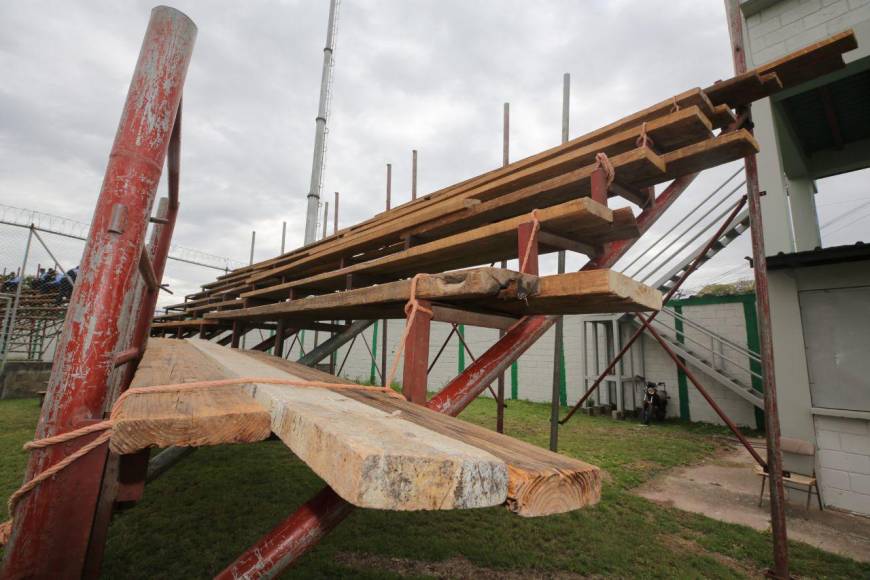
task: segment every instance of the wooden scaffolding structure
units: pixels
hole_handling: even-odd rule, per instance
[[[755,155],[759,148],[741,111],[752,102],[843,66],[842,53],[854,47],[854,35],[845,33],[771,63],[701,89],[694,88],[554,148],[417,199],[305,247],[226,274],[151,321],[178,205],[181,94],[196,27],[181,13],[161,6],[153,12],[124,112],[75,290],[61,342],[37,435],[46,444],[33,451],[26,478],[32,480],[79,452],[82,456],[26,493],[17,501],[3,576],[96,576],[113,506],[142,497],[149,447],[258,441],[274,433],[330,484],[220,574],[221,578],[277,575],[339,523],[355,506],[388,509],[453,509],[502,504],[522,515],[543,515],[582,507],[597,501],[600,491],[599,469],[458,421],[455,417],[565,313],[657,311],[661,306],[661,293],[609,269],[669,207],[702,170]],[[305,367],[325,358],[375,319],[406,318],[401,401],[386,388],[361,387]],[[426,391],[431,320],[501,328],[504,336],[432,398]],[[302,329],[332,330],[335,336],[298,364],[256,351],[284,352],[285,339]],[[583,253],[591,259],[580,272],[543,276],[538,270],[538,256],[562,250]],[[170,195],[152,218],[151,209],[164,160],[168,160]],[[246,330],[267,327],[275,334],[250,350],[239,349]],[[518,258],[518,272],[482,265]],[[616,195],[636,206],[612,210],[607,201]],[[155,223],[152,242],[144,243],[149,220]],[[197,340],[152,340],[146,349],[147,335]],[[55,446],[54,439],[84,432]]]

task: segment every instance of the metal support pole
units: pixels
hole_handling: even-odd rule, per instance
[[[756,154],[745,157],[745,175],[747,186],[756,298],[759,330],[761,362],[763,371],[765,426],[767,441],[767,469],[770,480],[770,502],[774,568],[771,572],[776,578],[789,579],[789,561],[785,510],[780,428],[776,385],[765,246]],[[737,0],[726,0],[726,13],[728,17],[735,73],[740,74],[747,72],[742,16]],[[742,113],[747,117],[746,126],[751,127],[751,110],[747,107]]]
[[[381,336],[381,382],[382,386],[390,386],[386,384],[388,372],[388,319],[383,319],[382,323]],[[392,171],[391,164],[387,163],[386,190],[386,209],[388,212],[391,208],[391,191]]]
[[[556,451],[558,447],[558,438],[561,386],[564,380],[562,375],[563,363],[564,335],[564,316],[558,316],[554,331],[553,373],[552,380],[550,430],[549,447],[551,451]],[[564,73],[563,79],[562,121],[561,134],[561,143],[566,143],[569,139],[570,101],[570,73]],[[566,252],[560,249],[557,256],[557,274],[565,273]]]
[[[412,177],[411,190],[412,200],[416,200],[417,196],[417,180],[418,156],[418,152],[415,148],[412,152]]]
[[[622,377],[624,373],[624,363],[619,362],[614,369],[614,379],[616,399],[616,409],[619,414],[624,413],[624,398]],[[618,318],[612,319],[612,327],[613,353],[617,352],[621,350],[620,324]]]
[[[317,233],[316,228],[322,183],[322,176],[327,133],[327,122],[330,86],[332,75],[335,25],[336,21],[336,0],[330,1],[326,42],[323,52],[324,53],[318,111],[316,119],[316,128],[310,187],[307,197],[307,207],[304,243],[306,245],[315,242]]]
[[[503,372],[498,375],[497,386],[497,406],[496,429],[498,433],[504,433],[505,388],[505,373]],[[510,119],[509,103],[505,101],[503,109],[503,157],[502,164],[506,167],[509,163],[509,155],[510,133],[509,129]],[[499,266],[503,269],[507,269],[507,260],[502,260]],[[500,329],[499,336],[500,339],[504,337],[505,331]]]
[[[56,351],[65,355],[56,358],[35,437],[39,439],[64,433],[102,419],[112,366],[108,364],[123,338],[121,318],[138,277],[138,265],[151,208],[165,160],[196,33],[195,25],[182,13],[164,6],[153,9],[121,118],[70,303],[67,320]],[[42,483],[20,502],[14,514],[14,524],[0,575],[5,578],[31,577],[76,578],[82,576],[107,454],[104,443],[54,477]],[[31,478],[93,440],[93,435],[66,444],[32,452],[25,477]]]
[[[285,251],[286,236],[287,222],[285,221],[283,223],[282,221],[282,226],[281,245],[280,252],[282,255]]]
[[[2,363],[0,366],[0,374],[4,370],[8,359],[9,343],[14,332],[15,325],[23,286],[25,281],[25,274],[32,241],[33,236],[35,232],[32,224],[28,230],[28,234],[21,266],[18,275],[19,281],[16,287],[15,295],[9,320],[8,328],[8,338],[4,339],[4,349]]]
[[[250,249],[249,265],[252,265],[254,261],[255,244],[256,236],[256,231],[252,231]]]
[[[334,215],[333,220],[333,235],[337,234],[339,221],[339,193],[337,190],[334,194],[334,207],[333,211]],[[336,350],[329,354],[329,373],[334,374],[336,369],[337,355]],[[332,331],[330,334],[330,341],[337,335]],[[337,321],[333,321],[334,325]]]

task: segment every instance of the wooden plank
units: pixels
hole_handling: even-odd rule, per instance
[[[383,282],[422,272],[438,272],[448,269],[462,268],[517,257],[516,234],[518,225],[529,220],[529,216],[520,216],[429,242],[377,259],[296,280],[242,293],[242,298],[285,297],[290,289],[300,291],[344,289],[346,275],[362,274],[380,276]],[[614,236],[630,237],[638,234],[631,210],[621,217],[621,223],[613,227],[613,211],[587,198],[582,198],[538,211],[538,218],[543,227],[576,241],[590,245],[614,240]]]
[[[692,145],[661,156],[667,167],[666,172],[660,176],[639,180],[634,183],[635,187],[646,187],[685,175],[733,161],[758,152],[760,148],[753,136],[745,128],[721,134],[713,139]]]
[[[418,298],[456,306],[470,311],[517,316],[535,314],[569,314],[658,310],[661,306],[661,295],[658,291],[611,270],[592,270],[541,278],[493,268],[482,268],[423,277],[418,285]],[[404,280],[376,286],[316,296],[241,310],[211,313],[207,317],[224,320],[238,319],[251,320],[308,320],[402,318],[404,305],[409,298],[410,281]],[[549,279],[543,288],[537,281]],[[467,276],[476,281],[457,281]],[[440,281],[456,277],[449,284]]]
[[[660,310],[662,305],[662,297],[659,291],[612,270],[602,269],[539,277],[537,291],[529,295],[519,308],[506,301],[498,304],[508,310],[516,310],[525,314],[577,314]]]
[[[432,320],[442,322],[487,328],[493,328],[502,330],[506,330],[512,326],[517,322],[518,318],[508,316],[468,311],[439,304],[432,304],[430,309],[434,312]]]
[[[152,323],[151,328],[153,329],[170,328],[168,329],[177,328],[185,328],[198,327],[202,325],[209,327],[219,325],[218,321],[206,319],[207,318],[198,318],[196,319],[192,319],[173,321]]]
[[[398,415],[405,420],[487,451],[507,464],[508,472],[508,490],[505,504],[508,509],[522,516],[535,517],[576,510],[597,503],[600,497],[601,485],[601,473],[598,468],[581,461],[561,455],[472,424],[446,416],[407,402],[368,391],[341,391],[348,397],[381,410],[393,416]],[[262,353],[245,352],[246,355],[309,380],[327,380],[331,375]]]
[[[773,73],[780,83],[777,90],[786,89],[846,67],[841,54],[857,49],[857,41],[853,31],[849,29],[812,44],[751,70],[747,74],[756,74],[763,78]],[[705,89],[712,102],[716,104],[726,102],[726,97],[730,98],[729,105],[747,104],[754,95],[750,93],[743,95],[728,95],[727,90],[723,95],[719,90],[728,88],[728,81],[721,81]]]
[[[657,107],[647,115],[638,115],[637,126],[621,125],[595,133],[598,138],[586,140],[581,138],[482,176],[467,187],[444,191],[442,195],[433,195],[431,199],[439,203],[413,202],[390,211],[390,220],[370,230],[361,227],[352,238],[338,239],[329,252],[347,252],[362,249],[367,244],[428,220],[467,209],[463,199],[470,197],[488,199],[497,194],[563,171],[567,168],[591,163],[596,153],[609,150],[613,153],[630,150],[640,132],[640,125],[648,120],[656,135],[665,143],[682,143],[710,135],[710,124],[703,114],[705,110],[712,111],[713,107],[700,92],[692,91],[677,97],[676,102],[685,104],[685,109],[669,113],[675,102],[669,102],[669,108]],[[630,180],[632,171],[650,169],[649,161],[655,156],[651,154],[626,158],[623,170]],[[253,283],[292,270],[289,263],[252,274],[248,281]],[[326,256],[325,251],[309,253],[305,259],[292,261],[294,265],[313,262]],[[542,202],[538,208],[569,199],[564,198],[558,201]],[[657,119],[664,115],[675,128]],[[412,213],[404,209],[412,206],[418,209]],[[618,166],[619,161],[613,159],[614,165]],[[664,170],[653,161],[652,165]],[[504,213],[499,219],[510,216]]]
[[[115,453],[126,454],[150,447],[187,446],[198,446],[261,441],[269,437],[271,430],[271,418],[264,408],[251,399],[241,386],[228,386],[215,389],[129,395],[123,402],[115,414],[110,447]],[[184,340],[151,338],[131,384],[131,388],[230,378],[225,369]]]
[[[596,168],[593,164],[505,194],[458,213],[454,212],[415,226],[405,233],[425,239],[434,239],[460,230],[511,217],[592,194],[590,179]],[[634,183],[638,181],[664,181],[666,166],[664,160],[646,147],[635,149],[610,159],[616,170],[616,178],[625,183]]]
[[[345,500],[360,507],[395,510],[436,510],[487,507],[504,503],[507,497],[507,467],[504,462],[486,451],[404,419],[401,415],[384,411],[349,398],[350,389],[336,390],[257,383],[251,389],[252,397],[269,410],[272,420],[272,430],[290,449]],[[233,349],[227,349],[205,341],[190,341],[233,375],[299,380],[303,378]]]
[[[243,319],[247,320],[306,319],[310,320],[325,319],[362,319],[370,314],[369,310],[384,304],[394,303],[386,313],[401,312],[402,306],[409,298],[411,281],[407,279],[374,286],[249,308],[240,310],[208,313],[208,319],[217,320]],[[492,297],[509,290],[514,293],[532,291],[536,281],[535,277],[496,268],[478,268],[421,277],[417,285],[417,297],[426,300],[465,300],[475,298]]]

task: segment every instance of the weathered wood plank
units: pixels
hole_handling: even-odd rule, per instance
[[[366,274],[378,276],[383,282],[422,272],[438,272],[448,269],[455,269],[517,257],[516,231],[519,225],[530,220],[531,216],[520,216],[411,247],[406,250],[376,259],[297,280],[272,285],[243,293],[242,298],[284,297],[291,288],[297,291],[345,289],[346,275]],[[614,227],[614,212],[588,198],[582,198],[538,211],[538,218],[544,228],[579,242],[588,244],[609,241],[615,236],[637,235],[637,229],[630,209],[625,208],[618,224]]]
[[[421,406],[368,391],[346,391],[348,397],[439,433],[485,450],[504,461],[508,469],[508,490],[505,504],[507,508],[522,516],[532,517],[567,512],[598,503],[601,490],[601,474],[598,468],[584,462],[558,454],[475,425],[436,413]],[[310,380],[324,380],[332,375],[261,353],[244,353],[263,362]]]
[[[366,405],[349,397],[346,389],[341,391],[256,383],[251,390],[252,397],[269,410],[272,420],[272,430],[288,447],[344,499],[360,507],[396,510],[426,510],[486,507],[504,503],[507,497],[507,468],[504,461],[479,448],[405,420],[402,416]],[[213,358],[230,373],[241,376],[299,379],[303,378],[233,349],[227,349],[205,341],[190,341],[200,350]]]
[[[253,442],[265,439],[271,434],[271,418],[264,408],[252,400],[241,385],[204,390],[138,394],[128,396],[114,415],[115,422],[110,443],[111,450],[120,454],[130,453],[150,447],[195,446]],[[231,378],[223,367],[184,340],[151,338],[131,384],[131,388]]]

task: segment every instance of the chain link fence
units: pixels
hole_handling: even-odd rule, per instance
[[[62,329],[67,307],[83,252],[89,225],[81,222],[30,210],[0,205],[0,376],[9,360],[51,361]],[[183,300],[184,295],[198,290],[200,285],[231,269],[241,266],[241,262],[179,246],[172,246],[162,281],[171,293],[161,292],[157,307]]]

